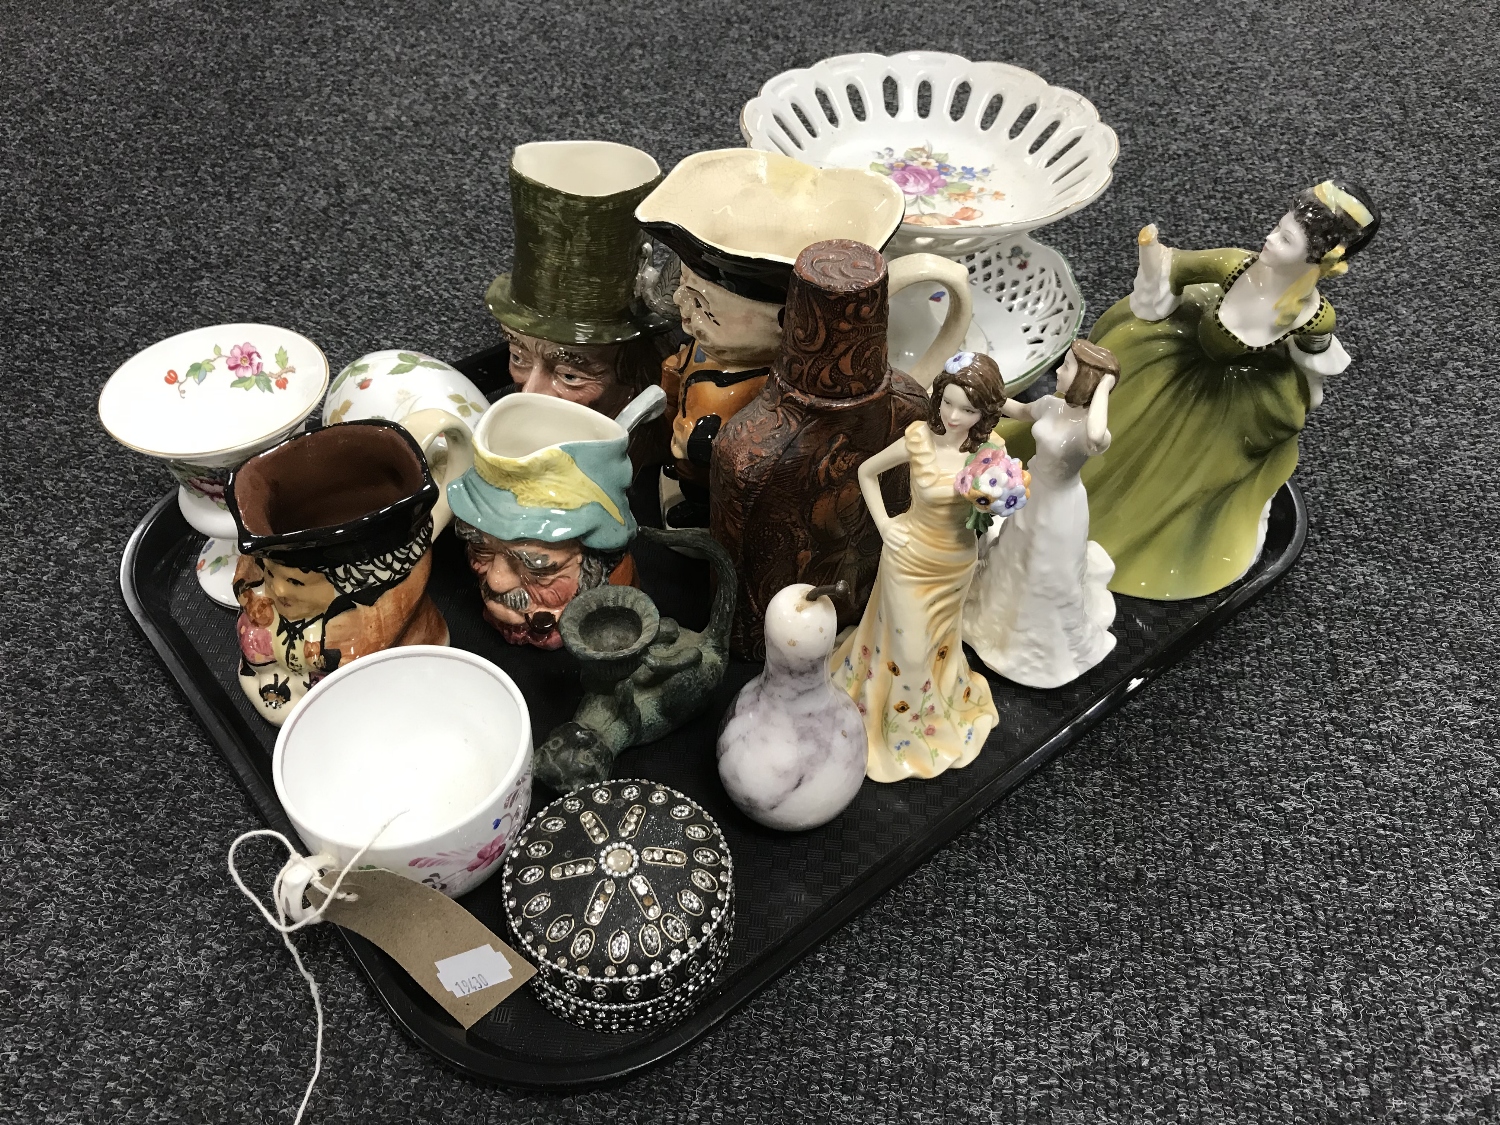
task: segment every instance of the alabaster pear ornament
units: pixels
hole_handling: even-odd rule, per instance
[[[764,672],[743,687],[727,714],[718,739],[718,770],[727,795],[742,812],[762,825],[782,831],[808,830],[831,821],[854,799],[865,776],[867,747],[863,721],[854,700],[831,684],[827,664],[837,636],[837,613],[831,598],[850,596],[846,582],[815,588],[801,582],[782,589],[769,603],[765,621],[766,661]]]

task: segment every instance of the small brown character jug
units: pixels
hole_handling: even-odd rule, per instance
[[[247,461],[232,477],[225,496],[237,526],[241,555],[233,581],[241,612],[237,622],[240,685],[261,715],[276,726],[319,679],[354,659],[394,646],[449,643],[447,624],[426,591],[432,539],[449,517],[445,510],[436,523],[432,511],[441,494],[416,440],[397,423],[371,419],[337,424],[295,437]],[[450,458],[449,474],[462,467]]]

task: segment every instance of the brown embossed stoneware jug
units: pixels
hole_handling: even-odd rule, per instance
[[[927,397],[921,385],[887,363],[888,278],[885,260],[877,250],[860,242],[839,239],[813,243],[797,257],[789,286],[781,353],[761,394],[727,423],[716,440],[712,466],[712,533],[729,551],[741,580],[731,645],[737,655],[758,659],[764,655],[763,619],[773,595],[792,582],[823,586],[846,580],[854,597],[839,609],[839,626],[858,621],[876,578],[882,541],[859,492],[859,465],[898,438],[909,424],[926,416]],[[881,484],[890,510],[903,510],[907,501],[907,477],[891,472]]]
[[[430,545],[448,514],[435,526],[433,510],[440,493],[418,444],[402,426],[380,419],[335,424],[294,438],[247,461],[231,478],[226,498],[238,528],[241,555],[233,586],[242,609],[237,624],[241,686],[263,717],[277,726],[318,679],[355,659],[395,646],[448,643],[448,626],[425,590],[431,568]]]

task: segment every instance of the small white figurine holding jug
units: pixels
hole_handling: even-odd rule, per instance
[[[1079,475],[1087,460],[1109,448],[1108,397],[1120,369],[1112,352],[1084,340],[1074,341],[1057,373],[1058,394],[1027,403],[1007,400],[1003,409],[1008,417],[1031,421],[1036,453],[1027,466],[1031,476],[1030,497],[1025,506],[989,533],[981,544],[981,556],[963,613],[963,637],[987,667],[1014,682],[1034,688],[1055,688],[1071,682],[1109,655],[1117,640],[1108,630],[1116,611],[1108,586],[1115,566],[1103,547],[1089,539],[1089,500]]]

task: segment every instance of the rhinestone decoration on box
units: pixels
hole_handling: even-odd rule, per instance
[[[644,780],[618,779],[581,789],[548,805],[534,817],[507,854],[503,871],[506,912],[518,943],[539,970],[532,984],[541,1000],[565,1019],[596,1030],[623,1032],[664,1025],[685,1014],[717,976],[726,958],[733,927],[732,861],[719,826],[692,800],[675,790]]]

